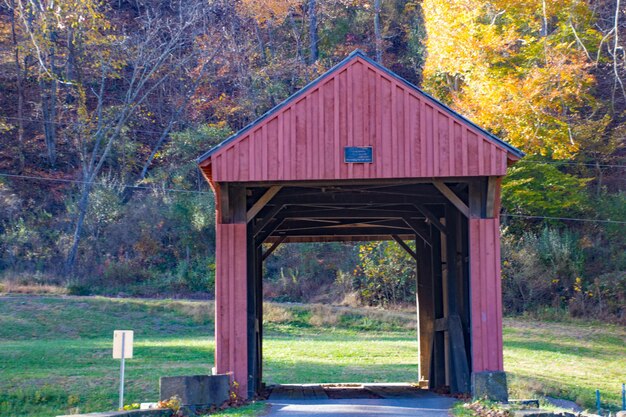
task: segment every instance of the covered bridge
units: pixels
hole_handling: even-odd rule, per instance
[[[501,397],[506,395],[503,369],[499,226],[500,180],[506,173],[507,166],[524,156],[520,151],[487,132],[357,50],[333,68],[263,116],[200,157],[197,163],[217,196],[216,281],[216,368],[219,373],[232,373],[243,395],[251,396],[260,390],[262,378],[262,261],[281,243],[374,240],[394,239],[416,259],[419,326],[419,377],[431,388],[447,385],[454,391]],[[415,251],[405,242],[415,240]],[[264,253],[262,243],[271,243]]]

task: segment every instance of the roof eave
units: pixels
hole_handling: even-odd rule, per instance
[[[234,141],[252,128],[279,111],[281,109],[298,97],[304,94],[310,89],[323,81],[338,69],[345,65],[356,56],[359,56],[367,60],[367,56],[359,49],[356,49],[341,61],[329,69],[323,74],[303,87],[295,93],[277,105],[266,112],[261,116],[221,142],[200,156],[196,160],[197,164],[204,166],[208,163],[202,163],[206,160],[213,154],[228,144]]]
[[[410,88],[414,89],[442,107],[453,115],[474,128],[501,146],[506,150],[510,160],[514,162],[524,157],[525,153],[476,124],[469,119],[435,98],[404,78],[373,60],[366,55],[359,49],[356,49],[341,61],[316,79],[312,81],[292,95],[237,132],[226,139],[203,154],[196,159],[197,164],[202,167],[210,164],[210,157],[215,153],[247,132],[277,112],[298,97],[302,95],[316,85],[322,82],[333,73],[340,68],[345,65],[355,57],[359,57],[366,61],[366,62],[405,84]]]

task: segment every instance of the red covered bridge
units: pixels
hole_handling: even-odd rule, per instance
[[[506,382],[503,374],[499,226],[500,181],[508,166],[524,154],[476,125],[356,50],[350,56],[250,125],[199,158],[199,166],[216,194],[217,207],[216,278],[216,368],[219,373],[232,372],[243,393],[258,393],[262,379],[262,262],[280,243],[394,239],[417,260],[420,378],[432,388],[447,385],[454,391],[502,397]],[[417,242],[415,251],[405,244],[408,239]],[[262,243],[272,244],[264,253]]]

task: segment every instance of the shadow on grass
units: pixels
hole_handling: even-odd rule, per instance
[[[318,383],[382,383],[405,382],[417,382],[419,378],[418,368],[417,364],[404,363],[392,364],[378,364],[367,361],[351,364],[328,364],[321,360],[317,361],[299,359],[286,363],[282,361],[278,361],[263,359],[263,380],[268,384],[295,384]]]
[[[520,340],[508,338],[504,342],[504,349],[519,350],[538,351],[552,353],[556,354],[607,360],[611,361],[617,357],[616,355],[623,355],[624,347],[624,341],[618,337],[609,337],[605,336],[598,340],[593,340],[593,347],[580,346],[575,339],[566,339],[562,342],[554,341],[538,341],[531,338],[527,340]]]
[[[540,342],[529,340],[530,341],[512,340],[504,340],[504,349],[521,349],[533,351],[541,351],[579,356],[586,356],[590,355],[597,356],[599,349],[596,348],[592,349],[580,346],[572,346],[572,344],[552,342]]]

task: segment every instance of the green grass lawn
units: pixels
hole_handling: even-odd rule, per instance
[[[158,394],[158,378],[162,376],[210,373],[214,356],[212,305],[208,302],[89,298],[24,297],[0,297],[0,417],[49,416],[76,411],[86,412],[114,409],[117,403],[119,361],[110,358],[113,329],[133,329],[135,333],[135,358],[127,361],[126,403],[156,401]],[[268,383],[416,381],[417,377],[417,348],[414,317],[408,313],[390,313],[367,309],[333,309],[321,306],[290,306],[268,305],[266,309],[267,322],[264,343],[264,380]],[[505,322],[505,367],[511,377],[511,388],[513,396],[560,395],[592,407],[594,389],[601,389],[606,400],[617,405],[621,383],[626,377],[626,330],[615,326],[574,323],[542,323],[508,318]],[[231,410],[222,414],[235,417],[257,412],[262,405],[256,404],[241,410]]]
[[[622,326],[576,321],[568,323],[554,323],[515,319],[504,319],[504,361],[509,380],[509,391],[513,397],[519,398],[541,394],[567,398],[595,411],[595,389],[601,390],[603,406],[615,410],[621,405],[621,384],[626,382],[626,329]]]

